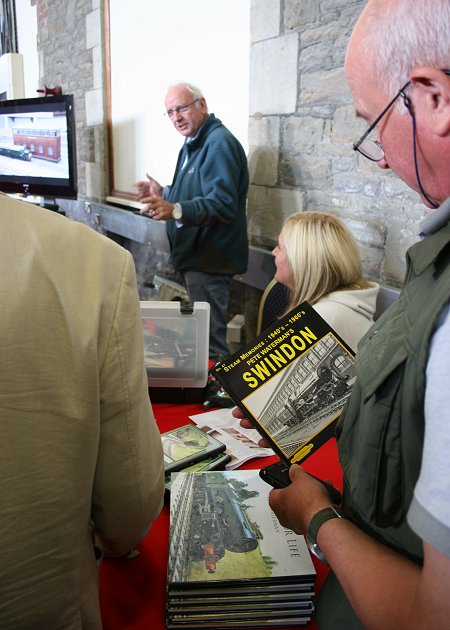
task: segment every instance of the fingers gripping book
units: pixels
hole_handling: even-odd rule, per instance
[[[288,464],[299,463],[316,450],[333,435],[336,422],[349,396],[355,379],[354,354],[350,348],[308,302],[304,302],[278,321],[240,351],[230,356],[210,370],[236,404],[283,461]]]

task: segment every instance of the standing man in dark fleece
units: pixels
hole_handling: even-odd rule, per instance
[[[214,114],[209,114],[205,99],[199,89],[187,83],[181,83],[170,87],[165,100],[167,114],[178,132],[186,138],[178,159],[172,185],[164,188],[148,174],[146,180],[137,183],[139,197],[144,206],[140,212],[156,220],[165,220],[171,249],[171,260],[175,269],[180,272],[191,301],[208,301],[211,309],[210,340],[210,359],[216,362],[229,354],[226,337],[229,290],[233,275],[246,272],[248,260],[248,245],[246,215],[246,201],[248,186],[248,168],[246,156],[240,143]]]

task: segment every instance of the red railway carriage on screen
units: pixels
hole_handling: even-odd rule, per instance
[[[59,162],[61,158],[61,133],[60,129],[46,129],[24,128],[15,127],[13,130],[13,138],[14,144],[21,145],[25,145],[31,152],[33,156],[55,162]]]

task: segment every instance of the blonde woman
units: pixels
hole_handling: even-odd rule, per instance
[[[360,338],[364,335],[373,322],[379,285],[363,278],[358,246],[352,234],[341,220],[329,213],[305,211],[297,213],[288,217],[284,224],[276,246],[273,251],[277,271],[274,279],[288,287],[290,295],[289,311],[303,301],[307,300],[355,352]]]

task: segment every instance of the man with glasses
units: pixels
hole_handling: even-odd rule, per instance
[[[186,140],[179,154],[172,185],[164,188],[148,174],[146,180],[137,183],[139,197],[144,206],[140,212],[155,220],[165,220],[167,232],[171,248],[171,262],[182,277],[191,301],[209,301],[211,311],[210,330],[210,359],[216,362],[229,354],[226,338],[229,291],[233,275],[246,272],[248,260],[248,246],[246,216],[246,199],[248,187],[248,169],[246,156],[240,143],[214,114],[209,114],[205,99],[199,89],[183,82],[170,88],[165,99],[166,114],[176,129]]]
[[[450,2],[444,0],[369,0],[354,30],[347,53],[346,73],[358,113],[371,127],[353,147],[382,168],[390,168],[418,193],[429,210],[420,227],[421,240],[408,250],[406,280],[398,302],[389,308],[360,343],[356,362],[358,379],[337,430],[339,454],[344,473],[344,495],[342,507],[334,506],[323,487],[296,465],[290,469],[291,484],[287,489],[271,491],[270,503],[282,524],[305,535],[312,551],[326,558],[332,570],[318,600],[318,624],[320,629],[349,630],[360,628],[441,630],[450,627],[450,186],[450,76]]]

